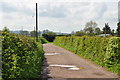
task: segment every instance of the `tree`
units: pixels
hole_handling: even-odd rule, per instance
[[[20,33],[18,34],[23,35],[29,35],[29,32],[27,31],[20,31]]]
[[[88,22],[85,24],[85,26],[84,31],[88,33],[94,33],[95,28],[97,27],[97,23],[92,21]]]
[[[103,27],[103,33],[106,34],[111,34],[111,30],[107,22],[107,25],[105,22],[105,27]]]
[[[8,28],[6,27],[4,27],[3,30],[3,32],[8,32],[9,33],[10,32]]]
[[[33,31],[31,31],[30,34],[31,37],[36,37],[36,33],[35,30]]]
[[[48,30],[43,30],[43,34],[45,34],[46,33],[50,31]]]
[[[97,27],[96,29],[95,27],[95,32],[96,34],[100,34],[101,31],[99,27]]]
[[[82,31],[77,31],[75,34],[75,36],[84,36],[86,33],[81,30]]]
[[[120,37],[120,22],[116,25],[118,26],[116,32],[117,30],[117,36]]]
[[[43,37],[50,42],[53,42],[56,36],[56,33],[49,31],[44,34],[42,34]]]
[[[85,32],[89,33],[93,33],[94,31],[95,30],[91,27],[86,28],[85,29],[84,28]]]
[[[112,35],[113,35],[114,37],[115,33],[114,31],[116,30],[112,29],[111,34]]]

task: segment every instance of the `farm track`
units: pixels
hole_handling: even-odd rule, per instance
[[[46,55],[45,56],[44,67],[45,65],[43,72],[44,76],[43,74],[44,77],[42,78],[50,78],[47,80],[51,79],[49,80],[53,79],[53,80],[55,79],[56,80],[56,78],[60,78],[60,80],[67,78],[110,78],[107,80],[112,80],[112,78],[118,78],[118,74],[117,76],[116,74],[109,71],[108,71],[100,66],[97,65],[93,63],[92,62],[80,57],[77,55],[60,47],[54,45],[50,43],[46,43],[48,44],[43,44],[43,48],[45,52]],[[76,67],[80,69],[78,70],[70,70],[70,68],[68,67],[60,67],[60,65],[65,66],[76,66]],[[59,53],[57,54],[52,54],[54,53]]]

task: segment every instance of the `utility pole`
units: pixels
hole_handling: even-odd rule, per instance
[[[117,27],[118,25],[117,30],[117,36],[120,37],[120,0],[118,3],[118,20]]]
[[[36,40],[38,43],[38,15],[37,12],[38,14],[37,6],[37,2],[36,4]]]

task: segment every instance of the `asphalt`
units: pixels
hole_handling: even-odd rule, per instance
[[[108,70],[92,62],[77,55],[71,52],[60,47],[54,45],[50,43],[46,43],[48,44],[43,44],[43,48],[45,52],[45,58],[43,66],[44,66],[43,69],[43,73],[45,78],[47,75],[47,78],[52,79],[61,78],[59,79],[72,78],[110,78],[110,79],[114,78],[118,78],[118,75],[109,71],[106,71]],[[72,68],[68,66],[74,66],[78,69],[75,70],[73,69],[69,69]]]

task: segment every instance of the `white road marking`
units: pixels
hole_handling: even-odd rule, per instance
[[[75,67],[71,68],[68,69],[72,70],[81,70],[79,68]]]
[[[64,67],[68,68],[77,67],[73,65],[65,65],[53,64],[54,65],[50,65],[48,66],[55,67]]]
[[[61,53],[59,53],[46,53],[43,55],[57,55]]]
[[[61,65],[57,64],[48,65],[51,67],[57,67],[68,68],[70,70],[80,70],[85,68],[75,66],[73,65]]]

